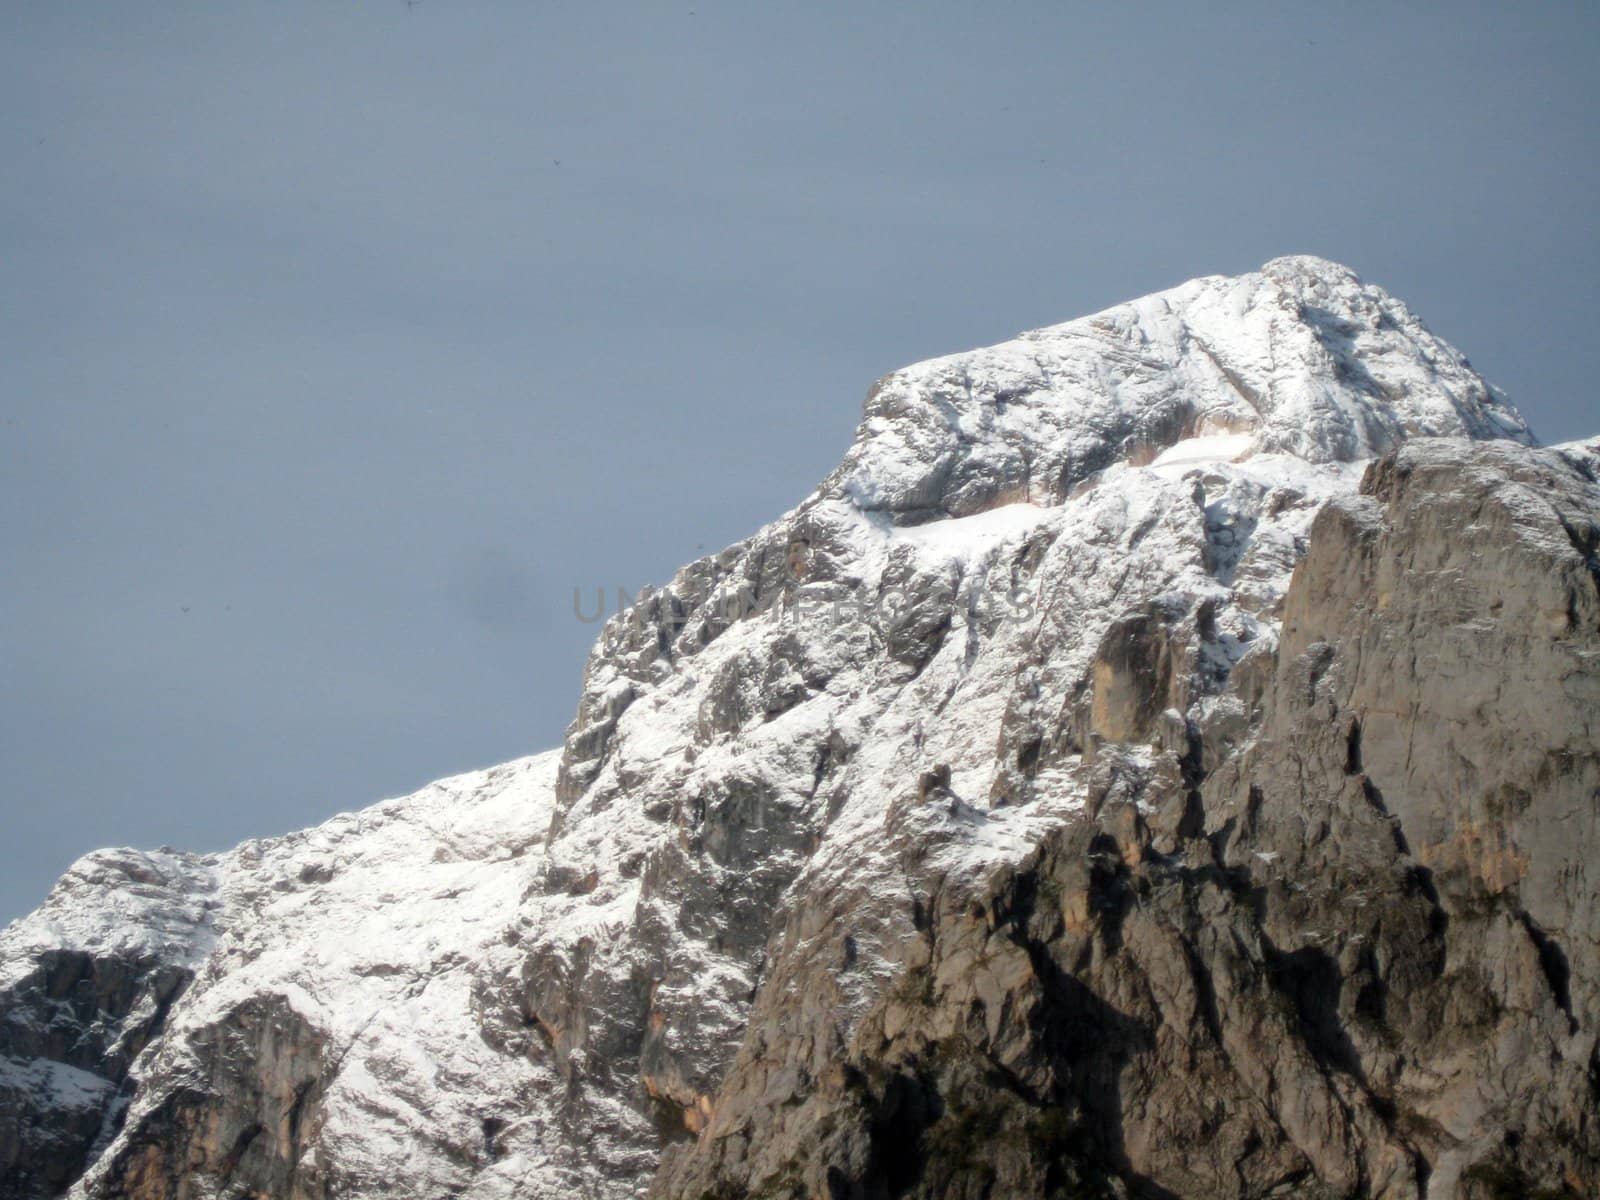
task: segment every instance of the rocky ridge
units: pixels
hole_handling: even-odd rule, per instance
[[[1235,279],[1210,278],[991,348],[917,365],[879,381],[845,461],[802,505],[740,544],[694,564],[605,627],[562,751],[449,781],[309,831],[211,856],[102,852],[73,867],[41,910],[0,934],[0,1194],[111,1196],[1152,1196],[1580,1196],[1598,1191],[1595,900],[1600,695],[1600,454],[1581,445],[1538,451],[1516,411],[1396,300],[1333,263],[1297,257]]]

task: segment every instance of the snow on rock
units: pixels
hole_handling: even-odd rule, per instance
[[[1150,464],[1150,469],[1170,477],[1175,474],[1181,476],[1188,467],[1203,464],[1236,461],[1255,446],[1255,438],[1249,434],[1212,434],[1186,438],[1161,451]]]
[[[0,987],[8,987],[31,968],[33,955],[45,950],[71,950],[99,956],[154,957],[190,968],[204,960],[211,947],[211,924],[216,904],[215,856],[185,854],[168,850],[145,852],[127,849],[93,851],[70,866],[39,909],[0,931]],[[101,903],[85,903],[92,896]]]
[[[139,1145],[174,1138],[185,1106],[199,1104],[222,1129],[241,1106],[290,1119],[240,1080],[265,1078],[294,1099],[293,1133],[274,1154],[189,1146],[211,1188],[245,1174],[353,1195],[631,1196],[646,1186],[664,1145],[705,1131],[757,994],[814,957],[837,979],[829,1011],[848,1027],[891,983],[928,872],[959,881],[1023,859],[1106,790],[1179,768],[1194,717],[1216,717],[1230,673],[1277,643],[1282,598],[1318,510],[1356,487],[1364,461],[1416,433],[1532,440],[1516,411],[1400,303],[1331,262],[1292,257],[1235,279],[1209,278],[986,349],[914,365],[878,382],[844,463],[800,506],[736,546],[689,566],[604,627],[563,750],[450,780],[306,831],[208,856],[106,852],[74,866],[41,910],[0,937],[0,987],[25,977],[51,946],[152,956],[194,975],[131,1070],[126,1119],[111,1122],[77,1193],[114,1195],[141,1163]],[[857,917],[847,942],[801,902],[843,896]]]
[[[1472,371],[1464,356],[1431,333],[1402,303],[1337,264],[1303,255],[1275,260],[1256,272],[1234,278],[1208,277],[1077,320],[1027,333],[1008,343],[905,367],[873,386],[860,434],[831,482],[863,507],[914,520],[934,510],[961,516],[1017,495],[1048,503],[1116,460],[1143,464],[1185,437],[1249,433],[1261,450],[1290,453],[1312,462],[1370,459],[1409,435],[1500,437],[1532,442],[1525,423],[1500,394]]]
[[[5,1056],[0,1058],[0,1090],[29,1092],[46,1097],[48,1106],[53,1109],[73,1109],[96,1108],[105,1102],[106,1093],[112,1086],[107,1080],[86,1070],[46,1059],[27,1060]]]
[[[252,1064],[215,1057],[212,1033],[262,997],[279,998],[316,1036],[319,1143],[310,1157],[372,1195],[405,1163],[406,1185],[425,1195],[460,1187],[487,1165],[485,1128],[530,1164],[544,1161],[539,1129],[525,1127],[521,1093],[538,1075],[534,1064],[487,1041],[476,1025],[484,982],[515,971],[515,949],[505,936],[535,869],[550,808],[556,755],[551,753],[440,781],[405,799],[391,800],[285,837],[251,841],[226,854],[202,856],[100,852],[74,865],[39,912],[9,927],[0,943],[0,977],[11,984],[27,974],[44,948],[165,960],[194,971],[194,979],[165,1016],[164,1033],[133,1069],[138,1086],[123,1131],[157,1128],[174,1095]],[[5,1085],[23,1071],[50,1073],[53,1107],[103,1101],[116,1082],[40,1057],[6,1067]],[[112,1145],[78,1186],[85,1192],[120,1188],[118,1146]]]

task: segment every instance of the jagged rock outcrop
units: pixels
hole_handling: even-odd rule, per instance
[[[1595,875],[1600,699],[1600,455],[1580,446],[1538,451],[1516,412],[1398,302],[1337,265],[1300,257],[1236,279],[1206,279],[1006,344],[898,371],[874,387],[854,446],[813,496],[747,541],[692,565],[604,628],[563,749],[220,856],[134,856],[128,877],[68,875],[42,910],[0,937],[0,1009],[9,1023],[47,1024],[38,973],[51,954],[138,963],[155,1007],[94,995],[64,1026],[96,1076],[93,1104],[23,1085],[0,1093],[7,1194],[121,1195],[626,1197],[1425,1196],[1586,1195],[1598,1188]],[[8,1042],[6,1082],[71,1065],[63,1045]],[[46,1180],[37,1144],[6,1129],[47,1130],[77,1157]],[[78,1032],[128,1027],[121,1059]]]
[[[507,1172],[506,1195],[526,1171],[562,1179],[554,1154],[521,1161],[508,1154],[502,1133],[530,1120],[531,1096],[557,1087],[524,1053],[531,1031],[519,1020],[493,1021],[520,963],[514,914],[539,860],[556,762],[549,754],[454,779],[288,837],[246,843],[225,855],[93,855],[64,878],[40,910],[4,933],[4,1006],[10,1022],[55,1021],[63,1045],[85,1045],[115,1017],[115,1007],[89,1001],[71,1014],[39,1004],[9,980],[64,946],[101,964],[141,957],[182,967],[189,982],[145,1026],[149,1043],[134,1061],[116,1101],[94,1120],[92,1153],[61,1168],[77,1176],[76,1195],[172,1198],[248,1195],[301,1198],[391,1194],[439,1195],[474,1185],[491,1195],[499,1171]],[[19,1114],[22,1127],[54,1128],[58,1101],[38,1090]],[[60,1194],[16,1186],[7,1195]]]
[[[320,1094],[330,1071],[325,1038],[280,995],[249,999],[229,1011],[225,1020],[192,1035],[189,1044],[199,1059],[200,1070],[193,1084],[168,1091],[119,1143],[101,1173],[101,1190],[144,1200],[167,1200],[222,1191],[304,1200],[321,1200],[330,1193],[315,1151],[321,1118]]]
[[[1203,712],[1171,751],[1105,747],[1079,764],[1086,809],[1010,862],[975,880],[950,873],[944,856],[972,815],[955,807],[912,816],[898,843],[911,904],[893,955],[898,974],[860,1018],[844,1017],[830,988],[871,897],[845,875],[807,892],[788,924],[706,1137],[671,1155],[657,1192],[666,1196],[1587,1196],[1600,1192],[1595,879],[1589,863],[1600,818],[1600,611],[1593,521],[1600,510],[1600,447],[1533,452],[1505,443],[1412,442],[1368,470],[1359,495],[1323,508],[1286,599],[1283,633],[1263,696],[1246,698],[1225,687],[1212,711],[1254,713],[1249,744],[1201,780],[1182,762],[1209,733]],[[1125,659],[1129,623],[1113,625],[1112,658]]]
[[[103,850],[76,863],[58,885],[53,900],[26,922],[7,930],[8,954],[0,965],[0,1194],[30,1199],[60,1195],[101,1149],[121,1119],[131,1094],[130,1067],[163,1026],[169,1007],[191,979],[213,906],[212,879],[185,855]],[[107,904],[106,919],[77,936],[52,922],[86,903]],[[35,937],[20,938],[32,926]]]

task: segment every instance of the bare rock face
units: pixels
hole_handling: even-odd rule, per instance
[[[1147,740],[1161,713],[1173,706],[1169,702],[1175,671],[1174,657],[1162,614],[1158,610],[1130,615],[1113,622],[1102,638],[1093,663],[1090,733],[1105,741],[1117,743]]]
[[[1600,453],[1577,447],[1539,453],[1504,444],[1422,441],[1374,464],[1356,496],[1321,511],[1286,599],[1283,640],[1249,745],[1200,781],[1102,749],[1082,819],[1052,831],[1014,865],[967,884],[943,870],[945,822],[922,822],[901,844],[914,910],[897,954],[899,973],[860,1020],[843,1023],[818,943],[858,936],[860,892],[810,893],[790,922],[707,1136],[671,1154],[657,1187],[662,1196],[1586,1196],[1600,1193],[1594,854],[1600,805],[1600,610],[1593,524],[1600,507]],[[1112,626],[1111,654],[1150,662],[1144,617]],[[1204,824],[1187,833],[1171,817],[1198,804]]]
[[[802,505],[738,545],[689,566],[603,629],[563,748],[222,855],[91,855],[0,945],[0,1196],[167,1197],[848,1197],[1499,1197],[1600,1195],[1596,857],[1600,850],[1600,453],[1580,445],[1539,451],[1514,409],[1396,300],[1336,264],[1296,257],[1236,279],[1210,279],[880,380],[846,460]]]
[[[194,1038],[193,1044],[203,1057],[204,1075],[209,1085],[174,1090],[126,1131],[100,1182],[101,1191],[141,1200],[173,1200],[222,1190],[297,1200],[320,1200],[329,1194],[326,1179],[310,1148],[316,1144],[321,1115],[319,1102],[322,1080],[328,1068],[324,1038],[279,997],[263,997],[236,1008],[226,1021]]]

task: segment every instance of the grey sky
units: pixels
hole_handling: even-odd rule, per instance
[[[73,5],[13,1],[0,10],[0,499],[0,766],[0,919],[25,911],[75,855],[108,842],[212,848],[300,826],[450,773],[554,745],[571,713],[592,628],[571,617],[572,586],[656,582],[701,551],[735,540],[801,498],[847,445],[866,385],[886,369],[1083,313],[1206,272],[1236,272],[1291,251],[1336,257],[1404,298],[1511,394],[1547,442],[1597,432],[1597,9],[1589,5],[1246,4],[652,5],[386,3]]]

